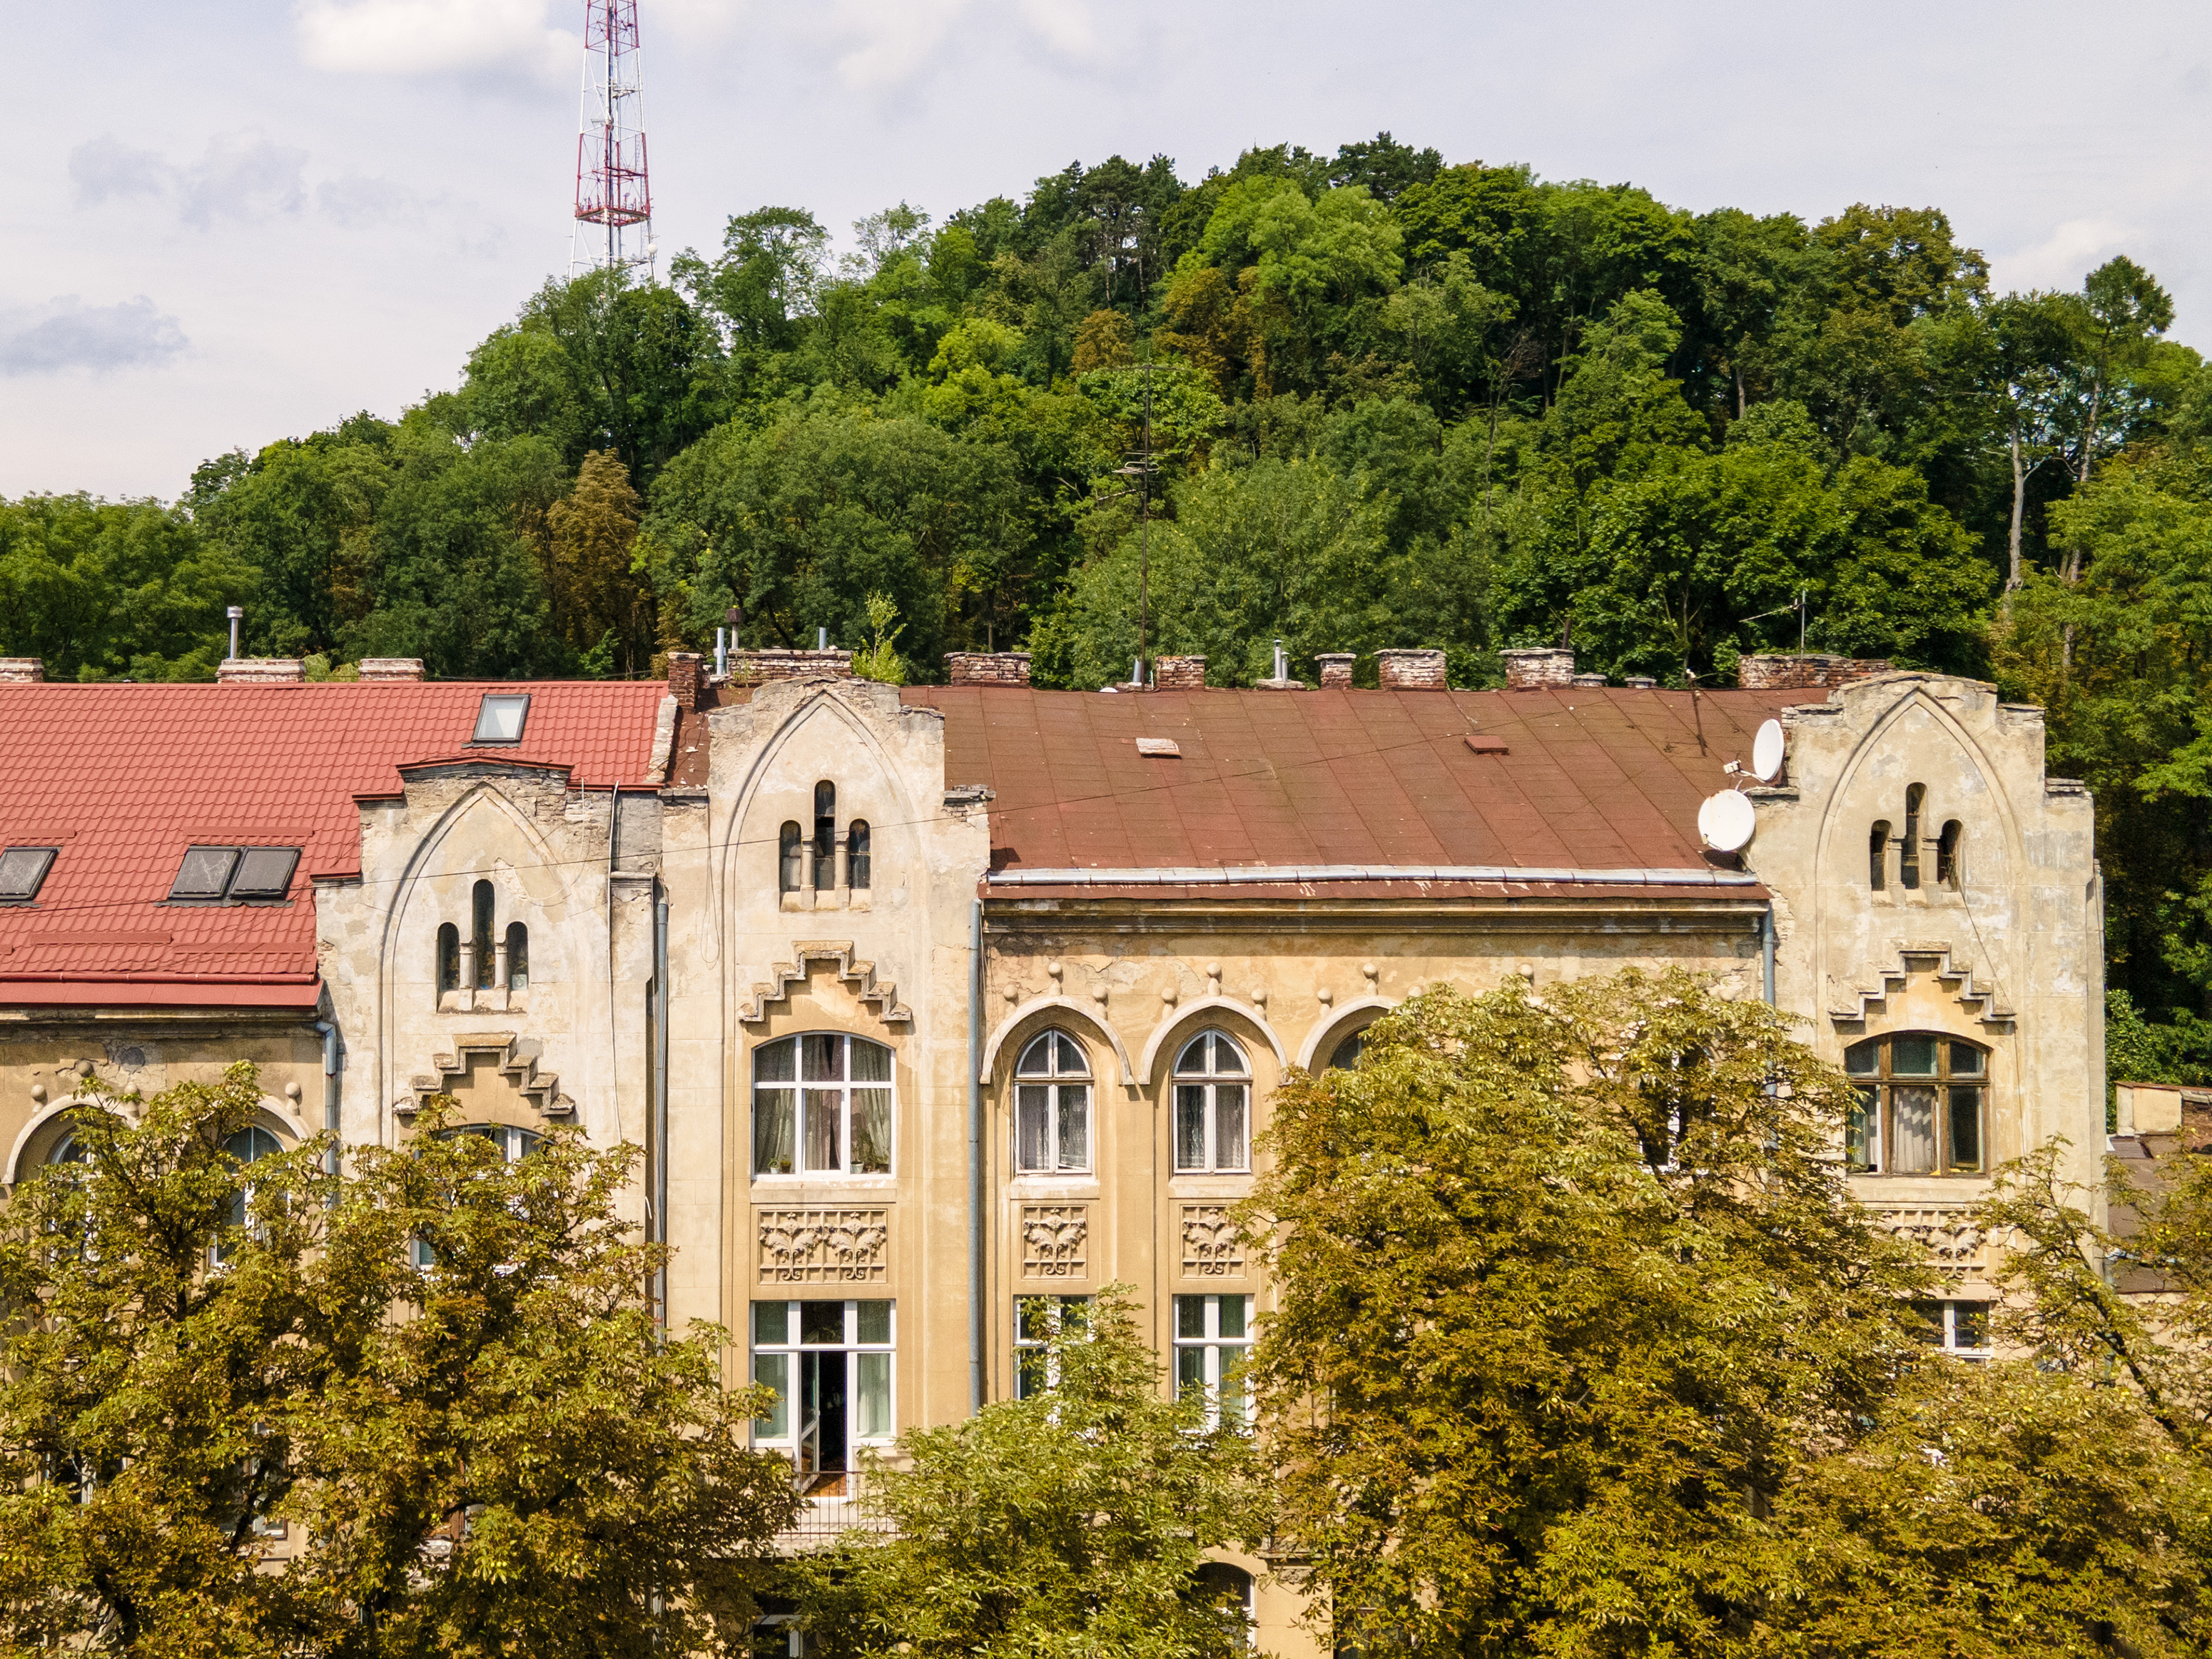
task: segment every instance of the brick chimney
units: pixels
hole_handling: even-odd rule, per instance
[[[1607,684],[1607,677],[1601,673],[1578,673],[1571,677],[1570,684],[1574,687],[1583,688],[1604,688]]]
[[[1448,689],[1445,652],[1439,649],[1385,649],[1377,652],[1378,679],[1382,690],[1441,690]]]
[[[954,653],[945,654],[951,684],[1026,688],[1030,683],[1031,654],[1025,652],[996,652],[993,653]]]
[[[359,676],[362,682],[419,682],[424,679],[423,662],[421,659],[379,658],[361,659],[358,665]]]
[[[304,661],[299,659],[232,658],[222,660],[218,666],[218,683],[226,684],[301,684],[305,682]]]
[[[848,678],[852,675],[852,651],[835,648],[818,650],[788,650],[776,649],[732,651],[728,657],[728,682],[741,685],[757,684],[772,680],[825,675]]]
[[[1319,653],[1316,659],[1319,668],[1320,685],[1322,689],[1350,688],[1352,684],[1353,669],[1357,660],[1357,654],[1351,653]]]
[[[686,711],[696,710],[702,688],[704,659],[701,653],[671,651],[667,655],[669,694],[675,698],[679,708]]]
[[[1744,655],[1739,661],[1739,687],[1747,690],[1805,690],[1830,689],[1890,672],[1893,665],[1886,659],[1856,659],[1826,654],[1762,653]]]
[[[0,657],[0,683],[41,683],[45,678],[42,659],[23,657]]]
[[[1571,684],[1574,673],[1574,656],[1571,650],[1551,647],[1508,649],[1499,653],[1504,663],[1508,689],[1565,688]]]
[[[1158,690],[1204,689],[1206,659],[1204,655],[1164,655],[1153,659],[1153,688]]]

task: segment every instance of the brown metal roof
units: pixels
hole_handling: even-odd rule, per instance
[[[1748,758],[1755,729],[1783,707],[1808,701],[1805,691],[1688,691],[1586,688],[1485,692],[1212,690],[1109,695],[999,687],[908,687],[906,702],[941,709],[946,720],[946,785],[988,785],[995,870],[1121,870],[1240,866],[1500,866],[1557,870],[1711,870],[1695,828],[1698,805],[1728,783],[1724,763]],[[1179,757],[1140,755],[1138,737],[1174,739]],[[1471,734],[1503,743],[1470,746]]]

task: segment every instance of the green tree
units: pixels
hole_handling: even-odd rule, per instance
[[[1139,1331],[1128,1287],[1115,1285],[1050,1328],[1037,1372],[1051,1384],[1024,1399],[995,1401],[960,1424],[905,1432],[898,1442],[904,1468],[876,1463],[863,1474],[863,1504],[884,1531],[856,1535],[812,1566],[806,1616],[811,1638],[828,1654],[911,1654],[918,1659],[1027,1659],[1116,1654],[1139,1659],[1236,1659],[1249,1645],[1241,1608],[1221,1600],[1199,1571],[1212,1550],[1257,1547],[1267,1529],[1263,1481],[1247,1434],[1233,1422],[1210,1426],[1203,1395],[1164,1398],[1157,1359]]]
[[[605,450],[587,453],[569,496],[548,507],[546,519],[551,556],[552,615],[555,626],[580,656],[597,653],[606,671],[634,675],[643,669],[651,654],[654,634],[648,585],[632,566],[641,504],[618,457]]]

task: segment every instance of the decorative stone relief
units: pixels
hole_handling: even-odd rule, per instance
[[[1182,1206],[1182,1271],[1186,1277],[1224,1276],[1242,1272],[1244,1265],[1243,1244],[1237,1226],[1230,1218],[1228,1204],[1188,1204]]]
[[[1977,1224],[1973,1210],[1966,1206],[1928,1205],[1881,1210],[1882,1224],[1900,1237],[1921,1248],[1938,1267],[1963,1268],[1985,1266],[1985,1235]]]
[[[1022,1273],[1024,1278],[1080,1278],[1085,1274],[1087,1247],[1087,1206],[1079,1205],[1024,1205],[1021,1210]]]
[[[835,1282],[838,1283],[876,1282],[886,1279],[887,1211],[879,1206],[760,1210],[758,1216],[761,1283]]]

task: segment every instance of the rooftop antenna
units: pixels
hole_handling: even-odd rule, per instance
[[[1137,654],[1133,668],[1132,684],[1141,685],[1146,682],[1145,667],[1148,654],[1149,501],[1151,483],[1158,470],[1154,466],[1151,426],[1152,363],[1149,356],[1139,367],[1142,395],[1139,447],[1128,453],[1125,465],[1115,470],[1115,476],[1133,480],[1128,488],[1092,499],[1100,503],[1134,495],[1138,501],[1140,538],[1139,635]]]
[[[643,121],[643,82],[635,0],[586,0],[585,46],[570,276],[600,269],[625,272],[640,268],[652,283],[657,249],[651,224],[652,207]]]

